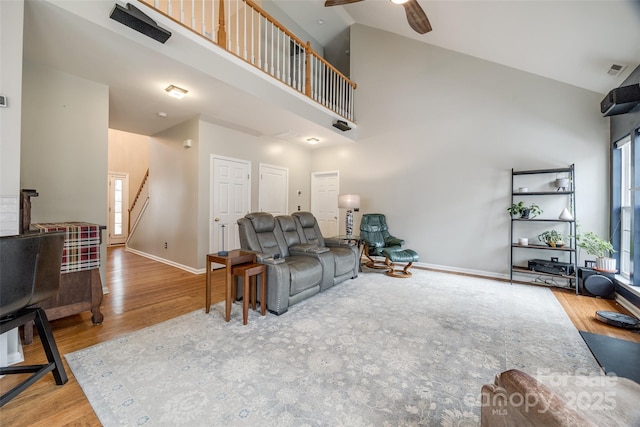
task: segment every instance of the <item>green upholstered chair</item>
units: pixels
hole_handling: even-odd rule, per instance
[[[390,251],[401,250],[405,240],[394,237],[389,233],[385,215],[377,213],[363,214],[360,226],[360,237],[364,243],[364,253],[368,260],[364,264],[370,268],[386,269],[387,267],[383,261],[375,260],[373,256],[385,257],[384,251],[385,249]]]

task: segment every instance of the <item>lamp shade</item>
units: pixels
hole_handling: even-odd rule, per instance
[[[360,195],[342,194],[338,196],[338,207],[348,209],[360,209]]]

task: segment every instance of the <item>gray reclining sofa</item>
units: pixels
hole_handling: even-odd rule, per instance
[[[295,212],[292,215],[295,220],[298,232],[303,243],[309,244],[313,244],[320,247],[328,247],[334,256],[334,273],[332,286],[350,278],[357,277],[359,266],[359,254],[358,247],[354,242],[348,243],[341,239],[329,238],[325,239],[322,235],[317,221],[314,215],[309,212]]]
[[[287,311],[288,307],[336,284],[336,256],[329,248],[312,243],[306,243],[301,237],[293,217],[289,216],[275,217],[268,213],[258,212],[249,214],[238,220],[241,249],[255,252],[259,263],[265,264],[267,268],[267,307],[269,311],[278,315]],[[356,275],[347,277],[341,273],[340,282]]]

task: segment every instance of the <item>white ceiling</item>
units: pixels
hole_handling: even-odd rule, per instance
[[[392,32],[421,42],[433,44],[604,94],[621,83],[640,62],[640,2],[627,0],[555,1],[489,1],[483,0],[461,1],[419,1],[432,23],[433,31],[421,36],[409,28],[402,8],[385,0],[368,0],[342,7],[324,8],[322,0],[273,0],[278,7],[290,16],[318,41],[325,44],[354,22]],[[99,15],[100,25],[79,18],[54,5],[65,1],[55,0],[51,2],[27,1],[25,8],[25,56],[27,60],[108,85],[110,100],[110,126],[116,129],[150,135],[197,115],[258,135],[272,136],[284,132],[296,134],[294,140],[303,143],[307,136],[319,136],[322,141],[345,142],[345,138],[329,126],[323,126],[277,108],[178,61],[140,46],[153,46],[156,42],[107,18],[116,0],[87,0],[66,3],[88,15]],[[199,89],[201,95],[178,105],[158,88],[167,82]],[[627,65],[625,72],[616,78],[606,72],[613,63]],[[165,111],[170,116],[165,119],[157,118],[157,111]],[[179,37],[171,37],[170,42],[178,44]]]
[[[640,63],[640,1],[636,0],[466,0],[419,0],[434,30],[424,35],[417,34],[408,26],[403,7],[386,0],[367,0],[344,6],[324,8],[324,0],[274,0],[278,6],[300,24],[317,40],[325,45],[340,29],[339,23],[344,27],[354,22],[394,33],[420,41],[463,53],[604,94],[620,84]],[[613,63],[628,66],[620,77],[612,77],[606,73]],[[318,19],[326,23],[319,26]]]

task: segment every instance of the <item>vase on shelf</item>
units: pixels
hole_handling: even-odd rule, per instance
[[[559,214],[559,219],[564,220],[573,220],[573,217],[568,208],[564,208],[560,215]]]

